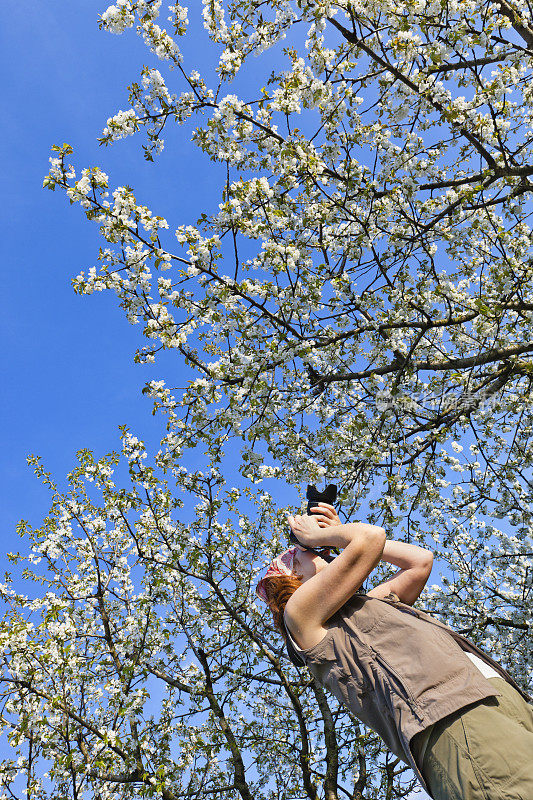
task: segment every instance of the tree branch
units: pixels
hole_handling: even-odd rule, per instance
[[[205,676],[205,693],[213,713],[217,720],[220,728],[229,746],[234,772],[234,779],[235,787],[244,800],[252,800],[252,795],[246,779],[246,773],[241,753],[235,737],[228,721],[224,714],[213,689],[210,669],[206,655],[202,648],[196,648],[196,654],[203,668]]]
[[[323,689],[314,679],[311,687],[319,708],[324,724],[324,733],[326,748],[326,775],[324,781],[324,800],[338,800],[337,786],[338,780],[339,758],[339,750],[333,717]]]

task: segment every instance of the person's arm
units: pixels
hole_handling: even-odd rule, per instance
[[[433,555],[430,551],[415,545],[393,540],[387,540],[382,553],[381,560],[401,568],[394,575],[368,592],[368,596],[377,597],[382,599],[389,596],[391,592],[397,595],[400,601],[410,605],[415,602],[425,586],[431,572],[433,561]]]
[[[303,546],[316,547],[334,546],[343,548],[341,554],[325,567],[303,583],[288,600],[285,611],[285,615],[296,631],[305,629],[307,635],[322,628],[324,624],[356,591],[379,562],[385,541],[385,530],[379,527],[362,523],[350,523],[319,527],[318,521],[311,516],[289,516],[289,525]]]
[[[383,599],[394,593],[402,603],[413,604],[422,591],[430,575],[433,562],[433,555],[430,551],[415,545],[393,540],[386,540],[383,550],[381,560],[401,568],[386,581],[369,591],[367,595]],[[311,510],[322,529],[337,526],[341,522],[333,506],[321,502]]]

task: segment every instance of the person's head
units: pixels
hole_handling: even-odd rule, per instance
[[[303,583],[326,567],[329,563],[318,554],[304,548],[296,546],[293,560],[293,572],[301,577]],[[326,549],[324,554],[329,555],[330,550]]]
[[[297,546],[290,548],[275,559],[269,566],[265,575],[256,586],[256,592],[268,605],[273,615],[274,625],[286,638],[283,616],[286,604],[294,592],[304,583],[327,566],[328,562],[316,554]]]

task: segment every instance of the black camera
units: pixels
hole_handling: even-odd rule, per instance
[[[330,484],[321,492],[317,490],[316,486],[308,484],[306,496],[308,501],[307,506],[307,515],[311,514],[311,508],[315,507],[320,502],[324,502],[333,505],[337,497],[337,486],[333,484]]]
[[[313,516],[310,509],[316,507],[319,502],[324,502],[333,505],[337,497],[337,486],[333,484],[329,484],[323,491],[318,491],[315,485],[308,485],[306,495],[308,501],[307,506],[307,514]],[[289,535],[290,541],[295,544],[320,556],[325,560],[331,562],[335,556],[326,553],[325,551],[332,549],[337,553],[336,548],[313,548],[300,544],[295,534],[291,531]]]

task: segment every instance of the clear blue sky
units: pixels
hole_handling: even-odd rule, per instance
[[[69,281],[81,270],[95,265],[99,246],[103,243],[96,224],[88,222],[78,205],[71,206],[62,191],[51,192],[42,188],[52,144],[69,142],[74,148],[73,162],[77,168],[99,165],[109,174],[111,187],[127,183],[133,186],[138,200],[169,219],[170,231],[181,222],[194,223],[202,211],[220,201],[213,194],[213,172],[218,168],[188,142],[190,131],[174,128],[164,132],[168,147],[154,164],[143,160],[140,139],[125,139],[106,149],[96,143],[109,116],[128,107],[126,86],[138,78],[143,64],[161,66],[132,30],[119,37],[98,29],[97,17],[109,4],[92,0],[34,2],[30,0],[4,0],[1,51],[4,94],[2,127],[4,231],[1,239],[3,312],[1,318],[3,373],[1,398],[2,440],[1,479],[2,494],[1,515],[3,538],[0,561],[2,575],[5,551],[19,548],[13,529],[21,517],[38,524],[49,508],[48,496],[25,462],[28,453],[41,455],[48,469],[60,480],[74,466],[76,449],[88,446],[100,455],[119,446],[118,424],[128,424],[135,434],[156,445],[164,426],[161,417],[151,417],[151,401],[141,395],[141,387],[151,378],[175,379],[180,365],[173,354],[152,367],[133,364],[134,349],[141,343],[140,327],[128,325],[114,295],[107,293],[76,297]]]

